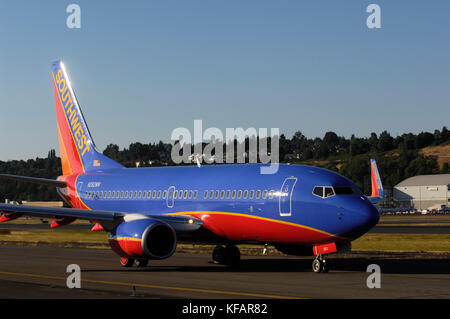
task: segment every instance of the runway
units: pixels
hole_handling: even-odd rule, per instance
[[[431,259],[412,254],[399,259],[382,256],[373,256],[349,258],[332,258],[332,271],[326,274],[316,274],[311,272],[311,258],[251,256],[243,256],[240,267],[231,269],[225,266],[209,263],[210,255],[177,253],[169,259],[150,262],[150,266],[145,268],[124,268],[119,265],[118,258],[112,251],[95,249],[39,247],[0,245],[0,298],[184,298],[228,298],[237,299],[244,298],[257,299],[268,298],[272,299],[299,298],[450,298],[450,259]],[[67,289],[66,280],[69,275],[66,271],[68,264],[78,264],[81,269],[81,289]],[[368,289],[366,282],[369,275],[366,271],[368,264],[378,264],[381,268],[381,288]]]

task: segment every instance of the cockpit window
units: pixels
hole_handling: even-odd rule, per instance
[[[355,192],[353,188],[351,187],[341,186],[337,186],[339,187],[334,187],[334,192],[335,190],[336,195],[345,195],[354,194]]]
[[[328,198],[337,195],[363,194],[362,193],[357,187],[345,186],[315,186],[312,193],[316,196],[323,198]]]
[[[324,196],[325,198],[330,197],[334,195],[334,192],[332,187],[325,187],[324,190]]]
[[[319,197],[323,197],[323,191],[324,187],[320,186],[316,186],[313,190],[313,194]]]

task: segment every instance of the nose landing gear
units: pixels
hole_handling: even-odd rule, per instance
[[[318,273],[326,273],[329,271],[330,267],[323,255],[326,254],[337,252],[336,244],[334,243],[330,243],[328,244],[316,245],[313,247],[313,251],[316,256],[312,264],[312,268],[313,272]]]
[[[322,255],[317,255],[312,264],[312,268],[313,272],[318,273],[322,273],[320,272],[327,273],[329,270],[329,265],[326,260],[327,259],[324,259]]]

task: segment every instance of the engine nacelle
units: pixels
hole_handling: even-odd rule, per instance
[[[162,221],[148,218],[129,221],[124,221],[112,230],[109,237],[109,242],[112,250],[122,257],[153,259],[164,259],[169,257],[175,252],[177,240],[175,231],[170,225]]]

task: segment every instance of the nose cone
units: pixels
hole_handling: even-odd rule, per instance
[[[366,198],[362,197],[356,200],[350,207],[346,207],[346,211],[348,212],[347,224],[347,228],[346,233],[342,236],[355,239],[361,236],[366,233],[371,229],[378,223],[379,219],[379,212],[375,206]]]
[[[373,204],[369,202],[365,209],[363,210],[362,214],[364,215],[363,218],[363,222],[362,227],[366,229],[364,233],[368,231],[374,227],[379,221],[380,215],[378,210]],[[367,198],[366,201],[368,201]]]

